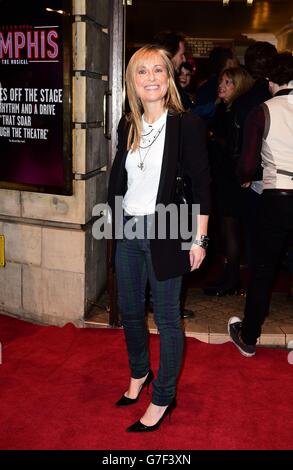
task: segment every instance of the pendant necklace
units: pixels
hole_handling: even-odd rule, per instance
[[[141,156],[140,148],[138,148],[139,158],[140,161],[138,165],[137,164],[138,168],[142,171],[145,171],[144,164],[146,158],[148,154],[151,147],[151,145],[150,145],[147,150],[143,158]]]
[[[136,166],[142,171],[145,171],[145,168],[144,163],[149,152],[151,148],[151,147],[158,138],[162,131],[165,125],[165,122],[162,127],[158,130],[154,137],[152,141],[149,145],[144,147],[140,146],[139,145],[138,151],[140,163]],[[141,149],[147,149],[147,150],[143,158],[142,157],[140,150]],[[150,134],[152,131],[149,133]]]

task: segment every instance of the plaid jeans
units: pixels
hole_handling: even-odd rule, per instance
[[[157,377],[153,384],[153,391],[152,402],[159,406],[164,406],[169,404],[176,394],[176,381],[181,367],[184,341],[180,315],[180,296],[182,276],[162,281],[158,281],[153,269],[150,250],[150,242],[147,237],[147,216],[135,217],[136,221],[144,219],[144,238],[140,239],[136,238],[130,240],[126,238],[117,241],[116,256],[115,260],[118,289],[118,301],[124,329],[132,378],[139,378],[145,376],[150,370],[148,344],[148,333],[145,315],[145,296],[147,280],[149,281],[152,293],[154,312],[154,317],[160,336],[160,363]],[[124,225],[129,218],[124,216]]]

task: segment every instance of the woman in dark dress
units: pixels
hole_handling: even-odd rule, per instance
[[[239,155],[239,141],[235,121],[234,100],[250,89],[253,83],[252,79],[243,67],[234,67],[224,70],[219,76],[218,103],[215,116],[210,128],[209,151],[210,162],[212,171],[214,204],[214,208],[216,219],[216,225],[219,229],[221,242],[221,251],[225,260],[224,275],[219,280],[214,282],[204,290],[207,295],[223,295],[237,293],[240,281],[240,235],[239,231],[240,219],[240,185],[236,175],[236,171]]]

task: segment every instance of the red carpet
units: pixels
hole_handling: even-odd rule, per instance
[[[185,363],[178,390],[178,408],[174,411],[170,424],[167,420],[156,433],[138,435],[125,433],[125,428],[140,417],[147,404],[148,397],[144,392],[139,403],[127,409],[116,409],[113,404],[125,390],[128,376],[127,361],[122,330],[100,329],[78,329],[69,323],[63,328],[38,326],[0,315],[0,338],[3,348],[3,363],[0,367],[1,384],[0,449],[121,449],[168,450],[215,449],[293,449],[293,367],[288,363],[286,350],[258,349],[256,356],[248,359],[241,356],[231,343],[220,345],[208,345],[191,338],[187,339]],[[152,366],[156,371],[159,352],[159,337],[151,334]]]

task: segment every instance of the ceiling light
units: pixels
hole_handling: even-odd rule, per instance
[[[228,6],[229,5],[229,1],[231,0],[223,0],[223,6]]]
[[[56,13],[63,15],[67,15],[66,14],[63,10],[56,10],[48,7],[47,6],[46,11]]]
[[[253,0],[247,0],[247,4],[248,6],[252,6],[253,4]]]

